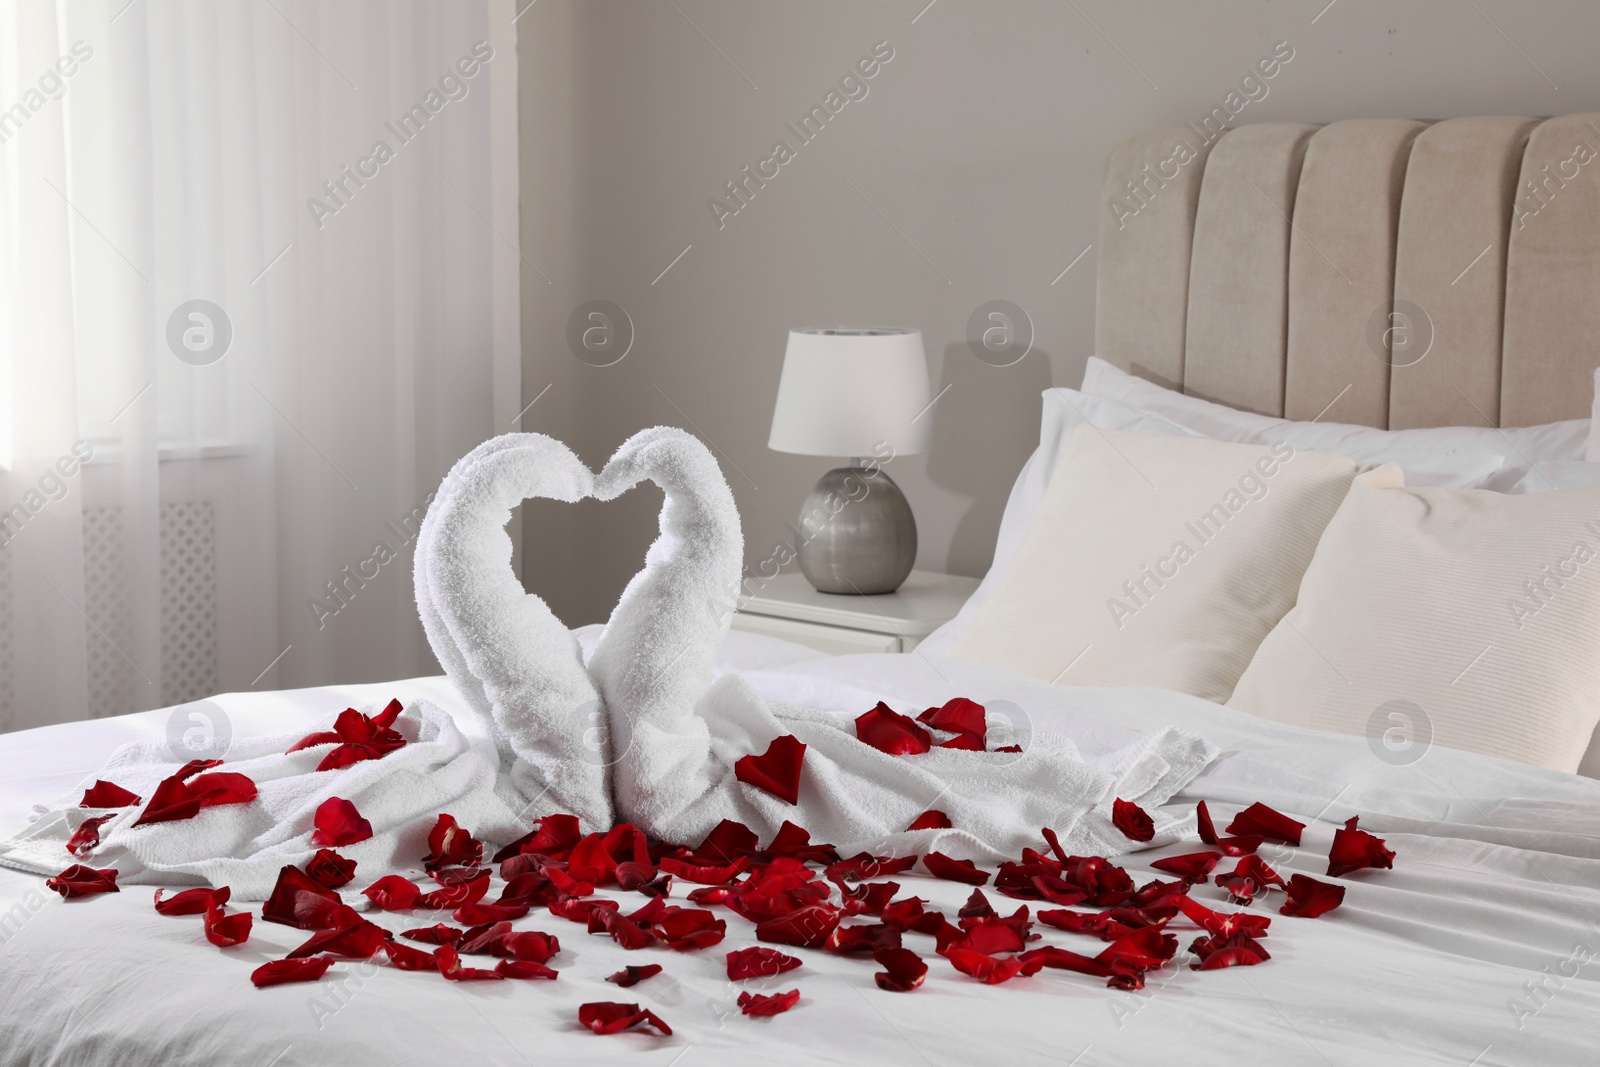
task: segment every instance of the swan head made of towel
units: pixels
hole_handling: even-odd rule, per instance
[[[597,476],[565,444],[540,434],[507,434],[480,445],[460,460],[443,480],[418,535],[414,589],[426,635],[447,675],[494,735],[511,781],[536,815],[557,810],[576,814],[587,827],[604,828],[630,806],[626,776],[612,773],[637,742],[633,724],[656,707],[690,709],[711,681],[712,663],[733,611],[742,564],[742,535],[731,492],[706,446],[681,429],[659,427],[642,431],[625,442]],[[589,497],[612,500],[646,479],[664,490],[660,536],[648,552],[643,569],[627,584],[586,670],[576,639],[538,596],[525,591],[511,568],[511,540],[504,529],[514,507],[531,496],[573,502]],[[705,723],[686,719],[669,727],[705,738]]]

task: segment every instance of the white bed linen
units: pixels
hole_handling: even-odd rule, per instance
[[[958,695],[1016,701],[1036,728],[1067,732],[1088,756],[1118,744],[1118,728],[1178,725],[1207,737],[1228,752],[1186,792],[1212,801],[1220,826],[1240,807],[1258,799],[1310,823],[1301,849],[1263,849],[1278,870],[1321,876],[1335,825],[1354,813],[1397,852],[1394,870],[1355,873],[1342,909],[1310,921],[1274,916],[1266,965],[1201,974],[1170,966],[1138,994],[1111,991],[1088,977],[1056,971],[985,988],[932,954],[931,939],[909,934],[906,943],[931,963],[927,985],[909,996],[876,990],[872,963],[803,951],[803,968],[761,983],[727,983],[724,951],[755,944],[751,926],[728,912],[729,940],[703,953],[628,952],[570,922],[537,912],[515,925],[560,936],[559,981],[448,984],[433,976],[341,961],[323,982],[256,991],[247,972],[304,940],[304,932],[257,921],[249,944],[226,952],[204,942],[198,917],[164,918],[153,912],[147,888],[69,903],[54,898],[37,877],[0,869],[0,917],[21,905],[23,918],[0,929],[0,1060],[10,1065],[417,1064],[645,1063],[650,1064],[1193,1064],[1593,1064],[1600,1052],[1600,964],[1560,979],[1578,944],[1600,952],[1600,782],[1436,747],[1408,768],[1379,761],[1363,739],[1308,733],[1177,694],[1150,690],[1058,688],[991,668],[916,655],[821,658],[782,642],[735,633],[722,655],[769,696],[855,714],[879,697],[912,709]],[[33,802],[73,787],[123,741],[162,735],[162,711],[0,736],[0,832],[18,829]],[[315,726],[331,707],[396,695],[460,704],[441,678],[286,693],[280,707],[222,696],[236,736]],[[676,1036],[594,1036],[575,1024],[577,1005],[588,1000],[636,1001],[666,1017]],[[801,989],[796,1009],[769,1021],[738,1015],[738,991]],[[897,877],[903,888],[952,913],[969,888],[914,875]],[[667,972],[629,990],[602,981],[623,965],[662,962]],[[1096,952],[1098,941],[1045,928],[1045,942]],[[375,917],[395,929],[436,922],[431,912]],[[1129,858],[1141,875],[1149,858],[1194,849],[1191,844]],[[1543,979],[1548,995],[1531,998],[1524,983]],[[1509,1005],[1514,997],[1534,1012],[1518,1020]]]

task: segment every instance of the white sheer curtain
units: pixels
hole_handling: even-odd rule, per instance
[[[0,730],[183,703],[219,692],[401,677],[435,671],[411,602],[411,545],[426,495],[457,456],[512,423],[519,406],[516,73],[512,0],[314,3],[310,0],[0,0],[0,466]]]

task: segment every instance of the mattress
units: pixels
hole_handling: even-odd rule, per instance
[[[0,1062],[11,1065],[418,1064],[897,1064],[1432,1064],[1594,1064],[1600,1053],[1600,800],[1599,781],[1436,747],[1405,767],[1381,760],[1364,740],[1279,725],[1191,697],[1156,690],[1053,687],[993,668],[913,654],[822,657],[772,638],[732,634],[722,660],[768,696],[854,716],[881,699],[905,711],[960,697],[1013,704],[1029,730],[1069,736],[1088,757],[1125,743],[1126,732],[1176,725],[1212,740],[1225,754],[1173,803],[1178,808],[1204,798],[1220,821],[1258,800],[1309,824],[1299,848],[1264,846],[1261,856],[1281,872],[1324,877],[1333,830],[1354,814],[1397,853],[1393,869],[1350,874],[1344,906],[1315,920],[1278,917],[1274,900],[1253,907],[1274,917],[1264,965],[1194,972],[1182,951],[1138,993],[1108,989],[1101,980],[1057,970],[988,987],[955,971],[920,934],[906,940],[931,966],[926,984],[908,995],[878,990],[871,961],[802,950],[804,966],[774,979],[729,983],[724,952],[757,944],[752,925],[727,911],[728,940],[703,952],[628,951],[574,923],[537,911],[514,925],[559,936],[558,981],[453,983],[376,964],[340,961],[321,982],[255,990],[248,973],[304,941],[305,932],[258,921],[248,944],[225,951],[205,942],[198,920],[158,916],[148,887],[63,903],[35,875],[0,869]],[[33,805],[71,793],[124,741],[164,736],[163,711],[0,735],[0,834],[23,828]],[[462,707],[442,677],[218,698],[236,736],[321,727],[332,709],[397,696]],[[672,1024],[672,1037],[642,1031],[598,1037],[577,1024],[578,1005],[594,1000],[635,1001]],[[905,873],[901,890],[953,915],[971,887]],[[767,1020],[740,1015],[736,998],[743,992],[801,991],[795,1009]],[[628,990],[604,982],[607,974],[641,963],[662,963],[665,972]],[[1194,842],[1126,857],[1136,881],[1151,878],[1150,859],[1195,849]],[[1098,940],[1039,927],[1043,942],[1094,954]],[[395,930],[436,921],[424,913],[368,915]],[[1194,895],[1216,907],[1221,891],[1204,885]]]

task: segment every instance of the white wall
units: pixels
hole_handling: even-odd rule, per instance
[[[1600,4],[1579,0],[1249,0],[1118,2],[1114,0],[918,0],[770,2],[699,0],[541,0],[518,20],[522,58],[522,251],[550,280],[524,265],[524,404],[550,385],[522,426],[566,439],[595,467],[633,430],[664,422],[695,430],[719,452],[743,514],[750,564],[785,540],[803,495],[830,461],[772,453],[764,447],[786,330],[793,325],[871,323],[920,326],[928,342],[939,400],[934,453],[890,465],[919,516],[922,567],[982,574],[1011,479],[1035,441],[1039,390],[1077,382],[1092,345],[1095,251],[1056,277],[1099,233],[1101,161],[1112,143],[1138,130],[1200,118],[1282,40],[1295,54],[1239,122],[1600,111],[1600,69],[1590,53],[1600,34]],[[622,504],[528,508],[526,578],[570,624],[603,619],[652,537],[658,497],[639,491]],[[1007,369],[980,363],[964,342],[968,315],[988,298],[1010,299],[1030,313],[1037,337],[1031,355]],[[637,333],[627,358],[605,369],[580,363],[565,343],[567,318],[579,304],[600,297],[625,308]],[[847,104],[814,141],[802,146],[784,123],[797,120],[880,40],[895,50],[860,100]],[[783,138],[798,156],[720,228],[706,202]]]

